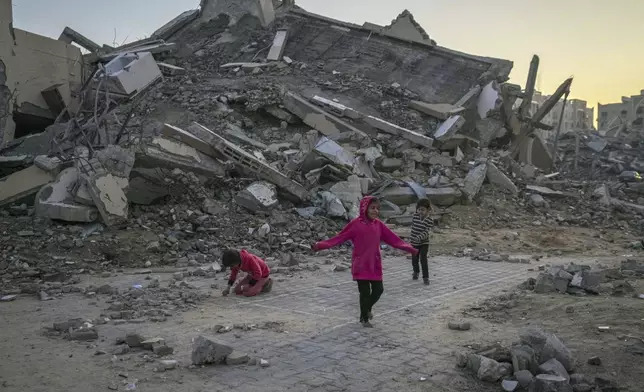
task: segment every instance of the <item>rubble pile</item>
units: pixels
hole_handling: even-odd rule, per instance
[[[308,251],[310,242],[330,235],[358,213],[358,202],[365,194],[382,198],[382,218],[392,225],[409,225],[417,199],[427,197],[437,208],[436,219],[448,216],[452,225],[466,227],[519,227],[523,225],[590,226],[628,230],[644,230],[644,209],[636,199],[637,175],[618,184],[565,179],[567,155],[559,172],[551,173],[558,164],[549,146],[535,131],[550,128],[539,122],[570,89],[571,78],[531,117],[525,108],[534,86],[521,87],[507,83],[511,61],[462,54],[442,47],[429,39],[418,42],[398,34],[332,20],[286,4],[275,14],[239,9],[223,12],[215,2],[203,1],[200,10],[184,13],[158,30],[152,38],[115,48],[97,45],[67,27],[62,37],[84,46],[90,53],[82,59],[90,71],[78,88],[75,105],[67,105],[52,124],[39,132],[6,142],[0,151],[0,221],[4,261],[0,269],[5,282],[19,285],[31,274],[34,280],[56,268],[87,272],[123,267],[206,266],[227,246],[245,247],[265,257]],[[638,146],[626,132],[630,145],[609,143],[609,157],[599,161],[602,169],[608,161],[611,173],[637,169]],[[534,84],[535,69],[531,68],[527,84]],[[359,48],[361,56],[347,51],[347,46]],[[61,259],[37,257],[45,251]],[[137,76],[129,79],[124,70],[135,70]],[[563,138],[558,151],[569,149]],[[348,44],[334,47],[328,43],[341,41]]]
[[[532,290],[536,293],[541,294],[560,293],[580,296],[589,295],[596,295],[608,293],[614,296],[625,296],[629,295],[638,296],[628,279],[633,280],[644,278],[644,264],[641,260],[629,259],[622,262],[618,268],[599,269],[593,270],[589,265],[571,264],[563,266],[552,266],[545,270],[545,266],[540,267],[546,272],[541,272],[536,279],[530,278],[519,287],[526,290]]]
[[[464,368],[473,373],[482,381],[501,384],[501,388],[506,391],[590,391],[597,387],[603,390],[618,390],[616,382],[600,377],[593,378],[574,372],[574,359],[571,352],[561,340],[555,335],[534,327],[529,327],[519,332],[519,341],[508,348],[497,345],[482,348],[475,353],[459,355],[459,367]]]

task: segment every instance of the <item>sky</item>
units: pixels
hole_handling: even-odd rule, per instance
[[[361,24],[367,21],[383,25],[389,24],[404,9],[411,10],[416,20],[440,46],[473,54],[506,59],[515,62],[510,81],[524,86],[532,54],[540,56],[540,68],[536,89],[550,95],[567,77],[574,76],[570,98],[585,99],[590,107],[596,107],[597,101],[603,104],[620,101],[621,97],[639,94],[644,87],[644,53],[640,44],[644,29],[641,17],[644,13],[644,1],[639,0],[348,0],[296,0],[296,4],[309,11],[345,21]],[[120,44],[147,37],[158,28],[182,12],[199,7],[199,0],[13,0],[14,27],[56,38],[66,25],[100,44]]]

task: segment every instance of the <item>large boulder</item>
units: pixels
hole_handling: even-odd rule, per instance
[[[194,365],[218,364],[224,362],[227,356],[233,353],[232,347],[218,342],[215,339],[201,335],[194,341],[192,354],[191,358]]]
[[[549,333],[537,328],[527,328],[520,332],[520,340],[522,344],[529,346],[534,350],[539,363],[543,363],[553,358],[558,360],[568,372],[573,369],[573,361],[571,352],[558,337],[553,334]]]

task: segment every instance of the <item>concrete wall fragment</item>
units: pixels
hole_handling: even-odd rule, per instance
[[[225,14],[229,16],[231,25],[236,23],[244,16],[249,14],[257,17],[264,27],[269,25],[275,20],[275,11],[273,5],[272,0],[201,0],[200,7],[200,19],[205,22],[216,18],[221,14]]]
[[[62,220],[72,222],[92,222],[97,220],[99,216],[98,211],[95,207],[78,204],[74,202],[71,191],[78,180],[79,180],[77,168],[71,167],[64,170],[60,173],[54,182],[42,187],[36,196],[35,209],[36,215],[52,219]]]
[[[34,165],[5,177],[0,180],[0,207],[25,199],[33,199],[37,192],[45,185],[55,180],[55,175],[41,169]]]

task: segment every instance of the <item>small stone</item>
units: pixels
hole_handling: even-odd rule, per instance
[[[599,356],[594,356],[590,358],[589,358],[587,362],[590,365],[597,366],[601,366],[602,362]]]
[[[196,365],[215,364],[224,362],[227,356],[233,353],[232,347],[224,344],[218,343],[216,339],[201,335],[193,341],[193,349],[191,357],[193,364]]]
[[[228,365],[232,365],[230,366],[245,364],[249,362],[250,358],[247,354],[238,352],[234,351],[226,357],[225,362]]]
[[[466,331],[470,329],[471,327],[470,323],[468,322],[449,322],[448,324],[448,328],[452,330],[462,331]]]
[[[153,346],[153,351],[155,355],[161,356],[170,355],[174,353],[174,349],[164,344],[158,344]]]
[[[134,348],[142,347],[142,342],[146,340],[139,334],[131,333],[133,334],[127,334],[125,338],[125,342],[129,347]]]
[[[112,350],[112,354],[118,356],[128,354],[130,351],[130,347],[126,345],[121,345],[123,346],[119,346]]]
[[[519,382],[517,381],[507,380],[503,380],[502,383],[502,387],[504,390],[505,391],[509,392],[513,392],[518,388],[519,384]]]
[[[154,345],[165,345],[165,341],[164,339],[159,337],[154,337],[156,338],[149,339],[142,341],[140,345],[142,347],[147,350],[153,350]]]
[[[0,302],[7,302],[14,301],[17,297],[17,295],[6,295],[1,297],[0,298]]]
[[[260,359],[259,364],[262,367],[269,367],[270,365],[269,361],[264,359]]]
[[[160,363],[164,370],[171,370],[175,369],[178,365],[178,361],[174,360],[161,360]]]
[[[78,341],[90,341],[97,340],[98,338],[98,334],[96,330],[94,329],[85,329],[87,330],[82,330],[72,331],[69,336],[70,341],[71,340]]]
[[[565,311],[567,313],[574,313],[575,309],[574,306],[570,305],[568,306],[566,306]]]

